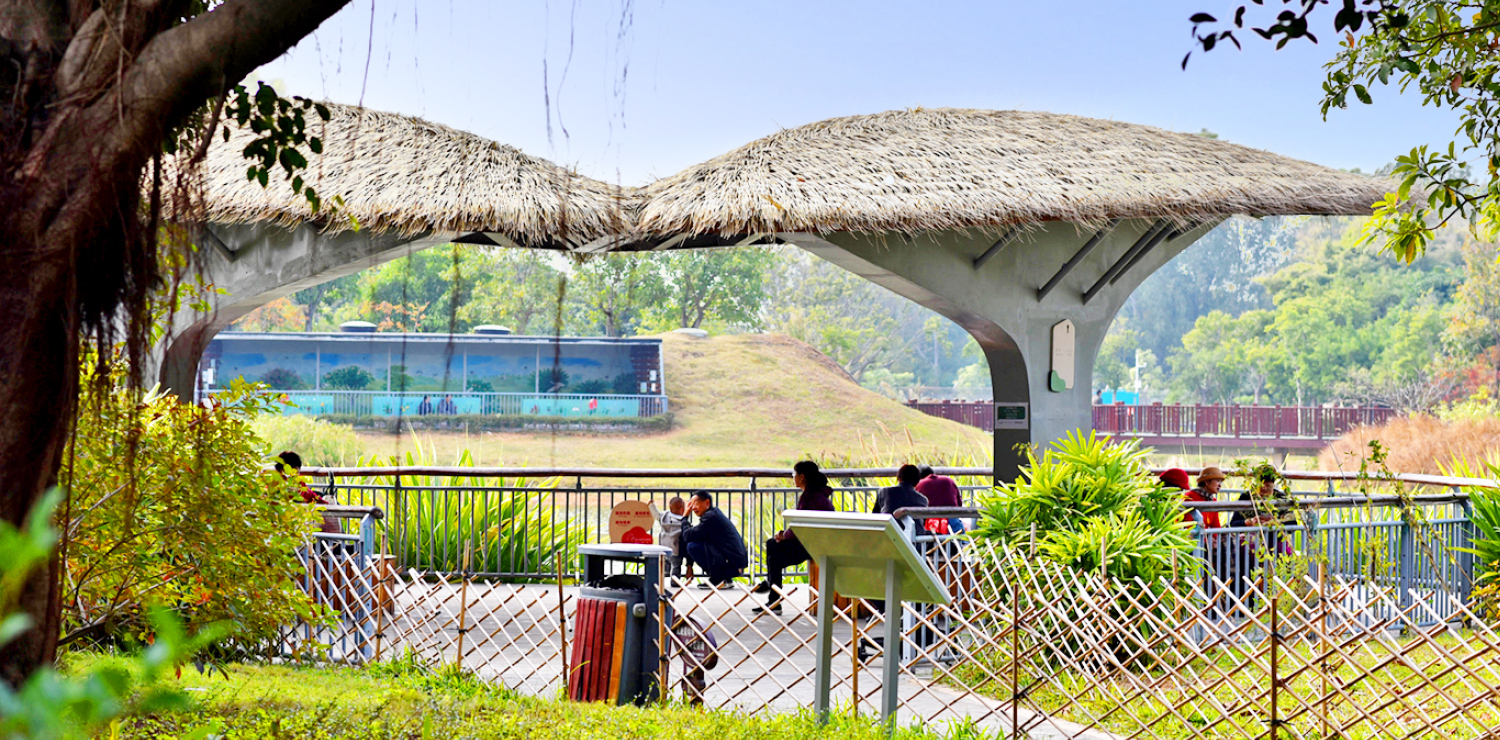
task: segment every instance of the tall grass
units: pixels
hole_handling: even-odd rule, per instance
[[[362,458],[365,453],[365,444],[351,428],[301,415],[283,415],[261,414],[250,423],[253,431],[264,443],[264,453],[268,458],[286,450],[298,451],[306,465],[322,467],[348,465]]]
[[[1500,454],[1500,417],[1495,416],[1453,419],[1448,422],[1428,415],[1395,418],[1383,426],[1361,426],[1350,431],[1329,445],[1318,458],[1319,469],[1356,471],[1369,448],[1370,440],[1379,440],[1390,453],[1386,463],[1388,469],[1402,473],[1427,474],[1442,474],[1444,466],[1457,459],[1479,470],[1486,458]]]

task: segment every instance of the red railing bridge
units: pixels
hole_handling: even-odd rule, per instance
[[[1093,406],[1093,429],[1114,436],[1137,438],[1151,446],[1169,446],[1200,443],[1221,446],[1266,446],[1297,449],[1319,449],[1356,426],[1382,424],[1399,414],[1395,409],[1375,407],[1169,405],[1163,404],[1140,405],[1115,404]],[[925,413],[993,431],[994,407],[991,401],[909,401],[908,405]]]

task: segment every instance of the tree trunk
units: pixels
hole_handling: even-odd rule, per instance
[[[0,269],[7,278],[0,286],[0,518],[21,525],[56,475],[75,409],[81,332],[92,330],[108,337],[121,319],[139,318],[158,279],[154,213],[143,223],[140,185],[146,166],[191,113],[232,83],[285,51],[349,0],[229,0],[181,24],[186,2],[119,2],[106,4],[58,0],[0,0],[0,117]],[[18,606],[32,617],[34,627],[0,649],[0,678],[15,686],[54,655],[59,630],[58,565],[55,561],[31,574]],[[144,334],[132,332],[137,345]]]

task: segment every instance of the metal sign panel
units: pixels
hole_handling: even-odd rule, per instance
[[[895,520],[889,515],[789,510],[783,513],[786,522],[814,558],[827,557],[836,565],[834,590],[842,596],[876,599],[886,598],[887,563],[895,562],[903,601],[948,604],[951,597],[926,562],[900,531]]]
[[[1015,429],[1024,430],[1029,429],[1029,402],[997,402],[994,405],[995,420],[994,429]]]

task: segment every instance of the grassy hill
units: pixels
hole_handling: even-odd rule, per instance
[[[469,449],[482,465],[577,465],[620,467],[787,466],[809,453],[828,460],[851,459],[858,462],[969,459],[987,465],[993,451],[990,437],[980,430],[924,414],[858,386],[831,360],[804,343],[779,335],[736,335],[698,339],[676,334],[663,336],[666,386],[675,420],[670,432],[634,435],[595,435],[499,432],[394,434],[379,432],[360,432],[368,452],[384,455],[403,453],[418,444],[434,448],[439,461],[448,462],[456,450]]]

